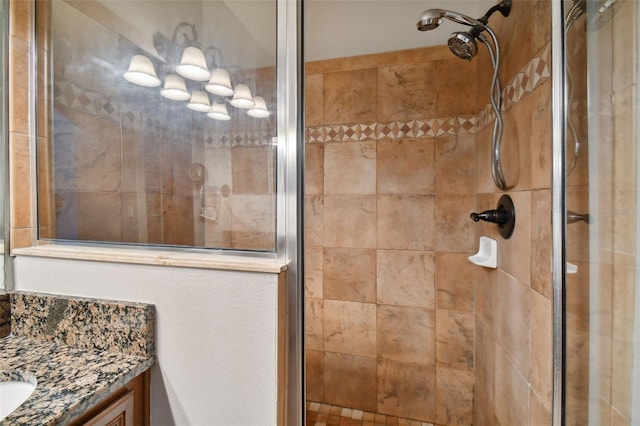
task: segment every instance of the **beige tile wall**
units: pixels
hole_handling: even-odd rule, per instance
[[[307,399],[443,424],[470,424],[472,412],[474,322],[473,317],[473,269],[466,258],[475,246],[469,213],[474,207],[475,136],[459,127],[446,131],[450,119],[461,117],[464,121],[474,116],[475,63],[466,63],[452,57],[446,48],[440,47],[307,63],[306,118],[309,133],[325,139],[306,144],[306,213]],[[421,133],[414,128],[418,122],[441,127]],[[452,95],[449,84],[457,84],[458,96]]]
[[[416,418],[441,424],[550,424],[551,394],[551,118],[549,73],[550,1],[515,1],[509,18],[495,17],[491,21],[502,42],[503,58],[501,76],[505,89],[504,169],[517,210],[517,228],[511,240],[500,239],[494,225],[471,223],[468,212],[494,208],[501,193],[495,189],[490,172],[491,121],[485,118],[492,67],[485,50],[470,65],[452,57],[444,47],[338,59],[307,64],[306,254],[308,322],[314,325],[307,332],[308,399]],[[474,268],[466,259],[480,235],[490,235],[499,241],[499,269]],[[474,129],[468,132],[445,117],[476,117]],[[359,341],[357,346],[336,346],[333,341],[345,338]],[[384,126],[396,129],[385,133]]]
[[[33,118],[30,113],[32,109],[30,91],[36,89],[29,86],[29,82],[32,77],[33,59],[31,52],[33,45],[31,19],[33,12],[33,5],[31,1],[11,0],[9,6],[10,17],[9,26],[9,114],[10,185],[11,209],[10,215],[11,229],[11,248],[30,246],[35,237],[35,202],[34,198],[32,180],[35,175],[32,171],[35,165],[32,159],[32,140],[35,136],[32,124]]]
[[[473,415],[473,425],[551,425],[552,342],[551,279],[551,122],[550,83],[548,79],[514,104],[507,101],[507,109],[503,115],[505,126],[503,140],[503,169],[516,210],[516,227],[512,238],[506,241],[498,235],[494,225],[483,223],[475,225],[475,236],[488,235],[498,240],[498,268],[494,270],[475,270],[475,357]],[[551,33],[550,1],[514,0],[509,18],[493,17],[489,23],[495,30],[501,43],[503,63],[501,77],[503,82],[510,82],[532,58],[547,57]],[[494,208],[501,193],[493,185],[490,168],[491,125],[477,132],[477,195],[475,209],[480,210]],[[477,108],[484,108],[487,102],[491,68],[488,56],[483,49],[478,58]]]

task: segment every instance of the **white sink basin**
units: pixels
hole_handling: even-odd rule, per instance
[[[37,383],[34,376],[27,373],[15,371],[1,371],[0,376],[0,420],[6,417],[28,399],[35,389]]]

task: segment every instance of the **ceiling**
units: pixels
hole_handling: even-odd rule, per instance
[[[311,61],[384,52],[445,44],[449,33],[457,30],[460,26],[446,20],[438,31],[420,32],[416,29],[416,24],[422,12],[427,9],[434,8],[450,9],[477,18],[497,2],[495,0],[303,0],[304,14],[303,28],[304,34],[304,55],[306,61]],[[275,21],[273,0],[222,0],[264,50],[275,52],[275,39],[264,38],[264,27]]]
[[[304,53],[306,61],[311,61],[384,52],[445,44],[449,33],[458,30],[461,26],[447,21],[435,31],[421,32],[416,29],[416,24],[424,10],[432,8],[450,9],[476,18],[480,16],[497,1],[491,0],[470,1],[466,0],[348,0],[307,0],[304,4]]]
[[[276,0],[188,0],[174,1],[64,0],[136,44],[153,55],[152,34],[157,31],[169,35],[177,23],[184,21],[196,23],[204,38],[214,40],[216,45],[225,47],[225,62],[235,64],[251,63],[262,66],[274,64],[276,48]],[[421,32],[416,29],[416,23],[424,10],[432,8],[445,8],[478,18],[497,1],[493,0],[303,0],[304,12],[304,55],[306,61],[311,61],[392,51],[445,44],[449,33],[460,29],[459,25],[446,21],[436,31]]]

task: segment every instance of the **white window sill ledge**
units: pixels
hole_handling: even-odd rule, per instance
[[[166,266],[221,270],[240,271],[244,272],[281,273],[287,269],[287,262],[280,260],[259,258],[246,256],[186,252],[117,248],[54,244],[34,247],[20,248],[13,249],[13,255],[96,261],[106,262]]]

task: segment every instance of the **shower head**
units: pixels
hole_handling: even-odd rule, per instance
[[[430,9],[425,11],[424,11],[417,25],[417,29],[420,31],[425,31],[432,30],[436,28],[440,25],[440,20],[444,15],[445,11],[440,9]]]
[[[469,32],[454,32],[448,40],[448,46],[451,52],[460,59],[471,60],[477,53],[477,44],[474,35]]]
[[[426,31],[436,29],[440,24],[442,19],[445,18],[454,22],[464,25],[475,27],[487,25],[489,17],[498,10],[505,18],[509,15],[511,7],[512,0],[504,0],[490,8],[481,18],[476,19],[460,13],[442,9],[429,9],[423,12],[420,19],[417,24],[417,29],[421,31]],[[607,0],[613,2],[614,0]]]
[[[431,30],[437,28],[443,18],[449,19],[450,21],[473,27],[467,32],[455,32],[448,41],[448,45],[453,54],[461,59],[470,60],[477,54],[477,44],[475,40],[485,27],[485,23],[460,13],[450,11],[441,9],[429,9],[422,13],[420,20],[417,24],[418,30],[423,31]]]
[[[493,130],[491,154],[492,160],[492,176],[495,184],[498,188],[503,190],[508,188],[503,175],[501,157],[501,145],[503,129],[503,123],[501,110],[502,102],[502,91],[499,79],[500,53],[499,43],[496,34],[488,25],[488,20],[495,12],[499,12],[506,18],[509,14],[513,0],[502,0],[487,11],[481,18],[475,19],[460,13],[439,9],[428,9],[423,12],[417,24],[417,29],[421,31],[433,30],[439,26],[443,18],[471,27],[467,32],[458,31],[452,34],[448,41],[448,46],[454,55],[462,59],[471,60],[477,53],[477,44],[476,39],[478,39],[487,47],[493,67],[493,74],[490,92],[491,105],[496,116]],[[483,33],[488,33],[491,38],[492,44]],[[606,0],[612,2],[616,0]]]
[[[480,21],[460,13],[450,11],[441,9],[428,9],[422,13],[421,17],[417,24],[417,30],[424,31],[433,30],[439,26],[443,17],[454,22],[465,25],[470,26],[483,25]]]

